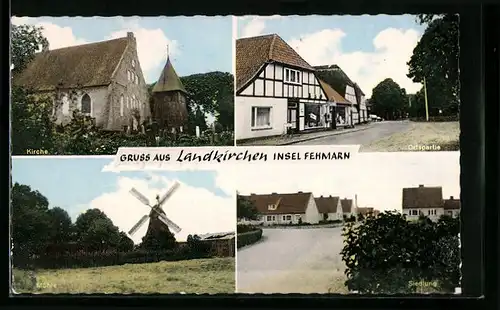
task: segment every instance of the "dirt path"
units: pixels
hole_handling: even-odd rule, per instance
[[[344,283],[344,265],[339,254],[342,248],[341,227],[336,228],[310,229],[265,229],[263,234],[264,240],[254,245],[239,250],[237,256],[237,291],[245,293],[347,293]]]

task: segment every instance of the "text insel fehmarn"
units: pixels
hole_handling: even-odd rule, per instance
[[[275,160],[343,160],[350,159],[350,152],[275,152],[273,158]]]
[[[258,152],[253,153],[246,150],[243,152],[232,152],[228,151],[222,152],[215,150],[202,154],[189,152],[184,152],[184,150],[181,150],[176,160],[178,162],[208,162],[212,161],[216,162],[229,161],[233,160],[238,161],[267,161],[267,154]]]

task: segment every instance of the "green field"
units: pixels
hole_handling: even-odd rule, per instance
[[[24,271],[14,270],[14,289],[19,293],[86,293],[90,294],[94,293],[121,294],[141,293],[145,294],[152,293],[207,293],[211,294],[222,293],[235,293],[235,258],[213,258],[211,259],[201,259],[172,262],[164,262],[141,264],[128,264],[120,266],[115,266],[92,268],[64,269],[54,270],[36,270],[37,286],[35,291],[29,289],[29,281]]]

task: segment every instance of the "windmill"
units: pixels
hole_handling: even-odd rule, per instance
[[[132,227],[128,233],[132,236],[148,219],[151,219],[150,224],[150,228],[156,230],[161,228],[158,223],[158,220],[176,233],[180,232],[181,228],[168,218],[166,217],[165,213],[162,208],[162,206],[173,194],[179,187],[179,183],[175,182],[173,186],[160,198],[159,194],[156,197],[156,204],[152,206],[147,198],[134,188],[130,189],[130,193],[145,205],[150,207],[151,209],[150,213],[145,215]]]

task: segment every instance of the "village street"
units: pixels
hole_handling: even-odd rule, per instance
[[[264,229],[263,238],[260,242],[238,250],[237,257],[237,292],[248,293],[347,293],[344,283],[345,279],[343,272],[345,267],[341,259],[340,252],[343,246],[341,233],[342,227],[333,228],[303,229]]]
[[[361,125],[370,127],[362,130],[343,133],[337,134],[329,135],[316,139],[295,143],[295,145],[341,145],[358,144],[364,146],[368,145],[378,140],[390,137],[392,135],[406,131],[411,128],[411,121],[386,121],[378,123],[373,123],[369,125]]]

